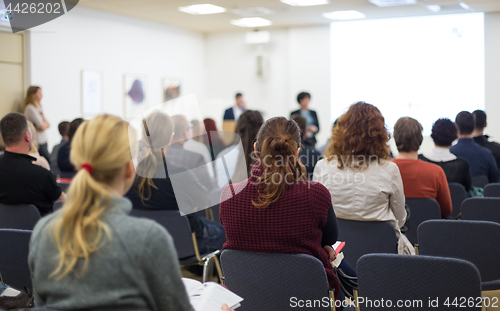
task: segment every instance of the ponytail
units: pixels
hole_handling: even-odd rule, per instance
[[[98,250],[105,241],[104,236],[111,240],[111,229],[101,218],[110,205],[112,194],[110,190],[110,185],[116,178],[124,167],[131,159],[131,153],[128,135],[128,123],[117,117],[108,115],[102,115],[83,123],[78,129],[72,141],[70,157],[71,163],[80,170],[73,179],[60,216],[54,219],[52,223],[55,242],[59,252],[59,262],[57,267],[50,276],[60,279],[67,275],[75,269],[79,259],[84,258],[83,266],[78,276],[82,276],[87,269],[90,255]]]
[[[262,185],[259,191],[259,200],[253,203],[256,208],[265,208],[280,198],[288,186],[298,181],[306,181],[306,171],[304,166],[300,161],[297,155],[298,149],[301,143],[300,131],[295,121],[287,119],[283,117],[276,117],[267,121],[261,128],[257,137],[257,151],[264,170],[263,174],[257,179],[257,184]]]

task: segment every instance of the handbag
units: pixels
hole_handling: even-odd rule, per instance
[[[346,297],[350,298],[353,302],[354,300],[354,290],[357,290],[358,286],[358,282],[357,277],[350,276],[345,273],[341,268],[336,267],[334,270],[335,274],[339,280],[340,286]]]

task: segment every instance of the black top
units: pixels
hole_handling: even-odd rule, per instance
[[[59,149],[57,157],[57,165],[60,171],[63,172],[75,172],[75,169],[73,165],[70,161],[70,157],[71,143],[69,142],[66,142],[62,143]]]
[[[317,114],[314,110],[309,110],[310,113],[313,119],[313,124],[317,127],[318,131],[317,133],[313,133],[313,136],[309,138],[308,138],[305,140],[311,141],[312,145],[314,145],[316,144],[316,140],[315,135],[320,132],[320,127],[318,119]],[[291,111],[290,117],[291,117],[295,114],[300,114],[301,109],[300,111],[300,109],[292,112]],[[309,123],[308,126],[310,125]]]
[[[322,229],[322,245],[323,247],[327,245],[331,246],[337,242],[338,234],[338,229],[336,217],[334,211],[333,206],[331,206],[328,210],[327,216],[327,220],[325,225]]]
[[[41,215],[43,216],[53,211],[53,204],[61,195],[62,191],[51,172],[44,168],[31,163],[37,159],[28,155],[5,151],[5,152],[0,158],[0,203],[8,205],[29,204],[35,205],[39,210]]]
[[[445,173],[448,183],[454,182],[459,183],[463,185],[466,191],[470,191],[471,187],[472,180],[468,162],[462,159],[458,158],[454,160],[437,162],[427,159],[424,155],[421,154],[417,157],[421,160],[435,164],[441,167]]]
[[[144,197],[151,195],[150,199],[142,201],[138,191],[138,178],[132,187],[125,196],[131,200],[134,209],[157,210],[179,210],[179,204],[183,207],[188,206],[205,207],[208,201],[209,191],[200,183],[195,175],[190,171],[183,168],[172,165],[169,162],[167,170],[167,165],[162,165],[158,166],[156,175],[160,178],[152,178],[153,182],[157,189],[151,186],[151,193],[148,193],[146,186],[144,190]],[[203,235],[203,224],[195,213],[187,215],[191,226],[192,232],[195,232],[198,239],[201,239]],[[169,175],[172,176],[179,173],[183,173],[178,175],[172,180]],[[141,171],[141,162],[138,166],[137,172]]]
[[[478,144],[489,149],[493,154],[494,157],[497,164],[497,167],[500,168],[500,144],[496,142],[490,141],[489,140],[489,136],[487,135],[482,135],[484,136],[473,137],[474,141]]]
[[[315,165],[320,159],[322,155],[313,147],[304,142],[301,147],[299,154],[299,158],[302,163],[306,168],[307,172],[307,180],[310,181],[312,180]]]

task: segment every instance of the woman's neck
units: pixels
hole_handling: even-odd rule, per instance
[[[414,151],[410,152],[399,152],[397,159],[405,159],[418,160],[418,151]]]

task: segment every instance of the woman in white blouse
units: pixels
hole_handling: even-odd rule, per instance
[[[24,113],[27,119],[32,123],[33,123],[36,129],[36,142],[38,145],[38,150],[41,156],[43,156],[50,164],[50,154],[48,150],[47,141],[48,141],[47,136],[46,130],[50,127],[50,123],[46,119],[43,112],[41,104],[42,94],[42,89],[37,86],[30,86],[28,89],[26,98],[24,104]]]
[[[332,131],[332,136],[324,154],[325,158],[317,163],[314,172],[313,180],[321,183],[330,190],[334,210],[337,218],[352,220],[369,221],[390,221],[395,228],[399,241],[398,250],[399,254],[414,254],[414,249],[405,235],[400,232],[400,228],[404,225],[406,219],[405,200],[402,179],[397,165],[389,160],[390,153],[388,143],[390,135],[386,128],[383,116],[375,106],[362,102],[351,105],[347,112],[338,119],[337,125]]]

